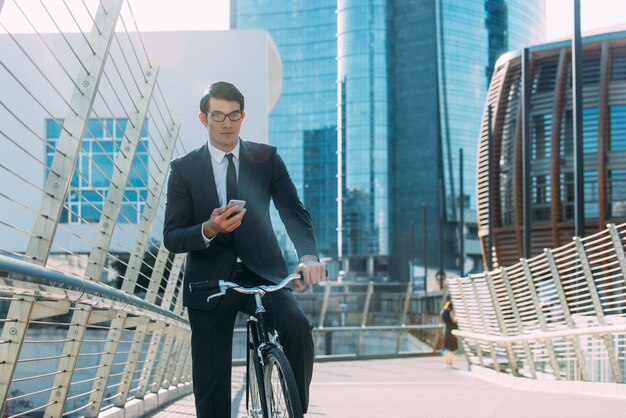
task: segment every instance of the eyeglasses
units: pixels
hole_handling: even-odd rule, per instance
[[[238,121],[242,119],[242,112],[238,110],[237,110],[227,114],[225,114],[221,112],[207,112],[207,115],[210,116],[213,121],[218,122],[223,122],[226,118],[227,117],[232,121]]]

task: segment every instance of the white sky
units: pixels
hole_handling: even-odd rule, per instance
[[[177,30],[227,30],[229,26],[229,0],[129,0],[140,31]],[[38,0],[0,0],[3,5],[0,21],[10,32],[31,32],[28,24],[15,5],[16,1],[28,15],[40,32],[53,32],[57,31]],[[583,32],[605,27],[609,27],[622,24],[626,29],[626,0],[581,0],[581,23]],[[546,25],[547,41],[571,36],[573,29],[573,8],[574,0],[546,0]],[[76,25],[71,18],[62,0],[44,0],[46,5],[65,31],[76,31]],[[75,17],[84,28],[88,28],[92,25],[84,9],[83,0],[64,0],[75,11]],[[127,4],[122,9],[122,17],[128,17],[125,21],[130,30],[134,29]],[[95,0],[86,0],[87,5],[96,5]],[[0,32],[4,31],[0,25]]]
[[[229,30],[229,0],[126,0],[122,8],[122,15],[129,30],[135,30],[130,13],[129,4],[140,31],[212,30]],[[57,22],[64,31],[71,32],[79,31],[67,9],[63,0],[0,0],[0,4],[4,2],[0,16],[0,21],[9,31],[15,33],[33,31],[16,4],[25,12],[39,32],[58,32],[42,5],[44,3]],[[84,30],[90,30],[92,23],[82,3],[86,3],[93,15],[98,2],[95,0],[65,0],[72,10],[76,19]],[[120,22],[117,30],[123,30]],[[5,32],[1,25],[0,32]]]
[[[621,25],[626,29],[626,0],[580,0],[581,8],[581,31],[584,32],[606,27]],[[572,36],[573,30],[574,0],[546,0],[546,30],[547,40],[552,40]]]

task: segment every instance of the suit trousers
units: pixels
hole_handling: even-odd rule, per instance
[[[209,303],[208,310],[188,309],[189,318],[192,331],[191,341],[193,384],[197,417],[202,418],[231,418],[231,378],[233,330],[238,311],[250,315],[254,313],[256,306],[253,295],[245,295],[229,290],[225,295]],[[266,294],[263,298],[266,322],[270,330],[277,330],[280,342],[293,370],[299,392],[303,413],[308,409],[309,387],[312,376],[314,357],[314,348],[311,325],[297,300],[288,288],[279,291]],[[256,286],[270,283],[244,268],[237,271],[234,281],[244,286]]]

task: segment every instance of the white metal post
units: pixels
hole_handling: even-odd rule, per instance
[[[151,339],[151,349],[147,354],[142,372],[138,389],[135,396],[142,399],[148,389],[149,391],[151,385],[155,385],[158,390],[164,367],[160,362],[166,360],[169,355],[169,349],[166,350],[166,347],[171,348],[172,336],[172,332],[167,328],[161,328],[154,332]],[[174,287],[180,273],[185,256],[181,254],[177,254],[172,265],[168,279],[168,287]],[[156,367],[152,384],[149,382],[153,367],[155,362],[156,356],[161,339],[165,332],[166,338],[161,354],[160,360]],[[166,300],[164,297],[161,306],[167,309],[171,303],[171,299]],[[168,291],[166,288],[166,294],[173,294],[173,290]],[[158,377],[159,381],[156,380]]]
[[[175,362],[173,373],[170,379],[172,385],[176,385],[183,382],[183,373],[186,362],[183,359],[185,355],[189,352],[190,346],[190,339],[185,339],[182,344],[181,348],[179,351],[177,358]]]
[[[501,269],[503,282],[506,289],[510,305],[511,303],[511,311],[514,317],[518,332],[519,334],[523,333],[523,324],[520,317],[518,308],[515,296],[513,292],[506,268],[502,267]],[[528,363],[528,367],[532,378],[536,380],[536,366],[528,342],[524,341],[522,344],[524,352],[526,356]]]
[[[178,383],[178,379],[180,372],[177,373],[178,367],[182,364],[181,357],[182,354],[188,350],[184,348],[186,344],[191,344],[190,333],[185,330],[179,328],[176,337],[177,341],[166,370],[164,376],[162,387],[166,388]],[[182,301],[182,295],[177,293],[177,301],[174,307],[173,312],[178,315],[183,315],[184,307]]]
[[[489,290],[500,332],[504,336],[508,336],[508,332],[502,311],[499,299],[496,292],[491,273],[487,271],[485,279]],[[509,360],[512,376],[519,376],[519,371],[517,365],[517,359],[510,343],[506,343],[505,347]]]
[[[626,256],[624,250],[624,246],[622,242],[621,238],[615,224],[608,224],[607,227],[612,240],[614,249],[622,272],[622,280],[624,285],[626,285]]]
[[[151,339],[144,363],[138,387],[135,396],[138,398],[143,398],[148,390],[148,384],[157,354],[161,345],[161,341],[166,324],[162,323],[152,323],[147,328],[148,331],[152,331]]]
[[[182,379],[184,379],[184,383],[193,381],[192,380],[192,367],[191,346],[191,341],[189,341],[189,347],[184,355],[184,359],[185,365],[183,371],[183,375]]]
[[[407,315],[410,305],[411,297],[413,289],[412,281],[408,281],[407,285],[404,298],[403,309],[400,316],[400,324],[403,328],[406,324],[406,319]],[[396,354],[400,353],[401,341],[402,337],[404,334],[405,330],[399,328],[398,333],[396,347]]]
[[[476,302],[478,310],[480,321],[485,329],[486,333],[487,322],[486,318],[478,291],[477,284],[476,285],[477,280],[471,280],[471,285],[473,293],[474,299]],[[498,372],[500,372],[500,365],[497,356],[497,352],[495,346],[492,342],[488,342],[489,350],[490,351],[494,368]],[[485,281],[488,277],[488,271],[485,274]]]
[[[171,386],[175,385],[173,379],[177,365],[181,362],[179,357],[183,348],[183,343],[186,341],[179,329],[175,336],[175,341],[172,350],[171,354],[167,360],[162,379],[161,380],[161,388],[167,389]]]
[[[469,327],[472,333],[477,331],[474,325],[474,320],[472,319],[472,315],[469,309],[464,287],[462,283],[460,283],[459,292],[464,310],[467,314],[467,319]],[[475,350],[481,367],[485,367],[484,358],[482,353],[482,349],[479,342],[475,340]],[[470,282],[474,279],[470,276],[469,280]]]
[[[565,322],[568,328],[575,329],[576,327],[573,321],[570,309],[565,296],[565,292],[560,278],[560,274],[558,270],[557,265],[551,250],[545,248],[544,252],[550,268],[552,277],[555,284],[556,293],[558,295]],[[574,349],[578,364],[578,369],[582,380],[587,382],[588,376],[586,362],[578,337],[572,337],[571,342]]]
[[[362,343],[363,342],[365,330],[367,325],[367,321],[369,313],[369,309],[374,287],[374,283],[371,281],[368,283],[366,297],[362,313],[361,320],[361,329],[359,332],[359,337],[355,349],[355,353],[358,357],[360,355]]]
[[[136,328],[134,337],[131,345],[129,357],[125,367],[118,395],[114,402],[115,406],[120,407],[124,406],[128,397],[142,347],[145,338],[151,325],[149,319],[145,318]],[[169,253],[161,243],[152,272],[148,290],[146,293],[145,300],[150,303],[155,303],[158,293],[158,288],[165,271],[166,264]],[[146,355],[142,375],[146,375],[146,368],[149,378],[149,373],[152,368],[153,362],[156,355],[156,349],[160,342],[162,331],[161,327],[152,334],[149,351]],[[136,279],[129,278],[125,283],[130,283],[122,289],[128,292],[133,292],[140,268],[140,264],[130,273]],[[133,254],[130,258],[139,260],[141,251],[136,251],[137,257]],[[141,390],[146,387],[140,385],[138,389]],[[142,397],[145,392],[145,388],[141,395]],[[159,324],[151,324],[155,327]]]
[[[600,326],[606,325],[604,314],[601,302],[593,276],[582,240],[578,237],[573,237],[575,242],[581,264],[588,287],[591,298],[593,304],[596,317]],[[622,371],[620,369],[613,341],[613,337],[610,335],[602,335],[607,352],[607,354],[614,376],[616,383],[623,383]]]
[[[323,333],[325,318],[328,307],[330,296],[331,287],[329,283],[325,283],[325,289],[323,302],[318,324],[318,333],[316,337],[315,344],[315,352],[317,352]]]
[[[531,299],[531,302],[534,308],[541,330],[545,332],[548,330],[546,322],[539,304],[539,297],[534,282],[528,261],[527,259],[522,259],[522,264]],[[553,374],[556,380],[561,380],[560,368],[556,358],[554,346],[552,340],[544,340],[545,347],[548,353]]]
[[[155,373],[153,380],[152,389],[154,392],[158,391],[159,387],[166,388],[170,386],[170,377],[172,369],[179,351],[180,345],[185,337],[181,335],[180,328],[167,327],[165,331],[167,335]],[[170,286],[171,283],[175,284],[182,266],[179,264],[176,269],[173,266],[167,288],[175,288],[175,286]],[[167,308],[171,304],[174,291],[169,292],[169,296],[166,288],[166,296],[164,297],[162,307]],[[181,297],[172,311],[176,314],[182,314],[183,307]],[[184,257],[177,257],[177,260],[182,260]]]
[[[167,365],[171,360],[170,354],[173,348],[177,331],[176,329],[173,329],[169,326],[164,329],[165,339],[161,352],[160,358],[155,370],[149,389],[153,392],[157,392],[162,387],[163,379]]]

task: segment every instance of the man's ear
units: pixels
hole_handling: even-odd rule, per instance
[[[200,121],[203,125],[206,125],[207,123],[207,117],[206,113],[200,112],[198,113],[198,117]]]

